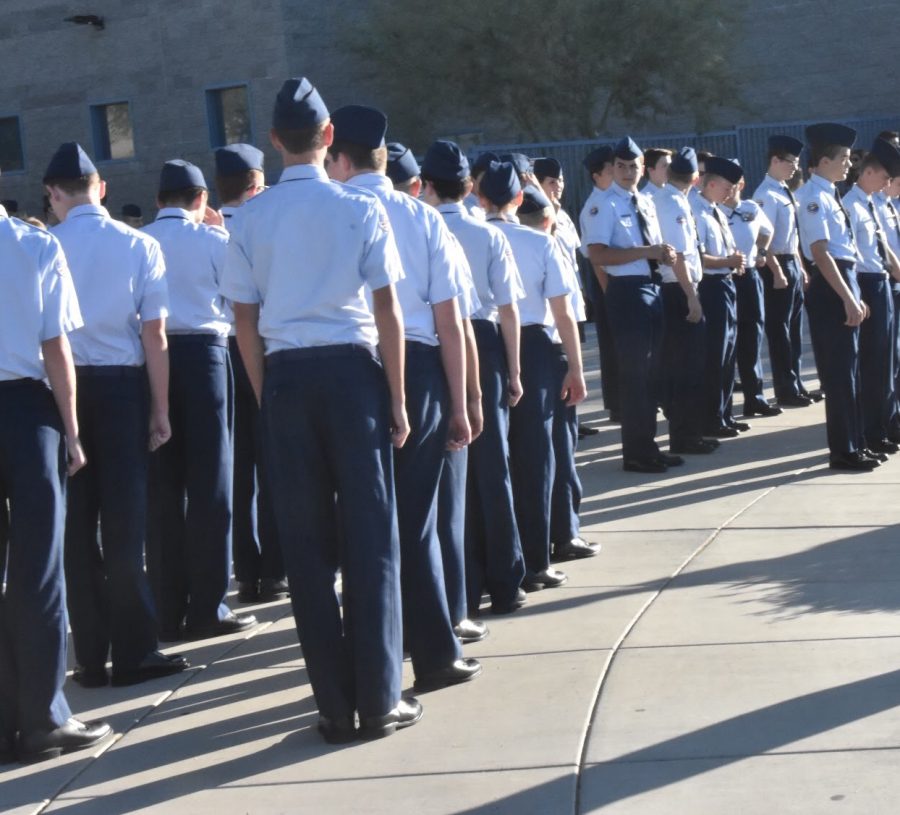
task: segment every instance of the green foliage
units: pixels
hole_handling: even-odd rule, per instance
[[[689,114],[701,129],[716,106],[737,103],[736,83],[728,63],[729,50],[740,35],[738,14],[727,0],[519,0],[513,5],[487,0],[423,3],[419,0],[371,0],[355,22],[348,24],[344,46],[355,52],[390,116],[394,133],[401,132],[410,140],[426,141],[446,122],[497,122],[502,130],[533,140],[586,137],[600,135],[613,115],[637,125],[671,113]]]

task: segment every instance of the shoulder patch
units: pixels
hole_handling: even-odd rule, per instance
[[[589,210],[589,215],[594,216],[599,212],[598,207],[594,206]]]
[[[682,215],[678,215],[676,218],[676,223],[681,224],[687,223],[686,222],[686,218]]]
[[[741,212],[741,217],[744,222],[752,222],[756,216],[755,212]]]
[[[814,201],[807,204],[807,211],[813,213],[819,211],[819,204]]]

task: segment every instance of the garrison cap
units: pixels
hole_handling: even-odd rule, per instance
[[[14,199],[3,199],[0,204],[6,210],[8,214],[15,215],[18,211],[18,201]]]
[[[705,171],[707,175],[715,175],[723,178],[731,184],[735,184],[739,182],[743,175],[743,170],[738,161],[718,156],[711,156],[705,160]]]
[[[807,141],[810,145],[816,146],[837,145],[844,147],[852,148],[856,140],[857,132],[852,128],[841,124],[831,123],[820,123],[806,127],[805,133]]]
[[[531,170],[531,161],[527,155],[517,152],[507,153],[501,155],[499,160],[502,162],[508,162],[513,165],[517,173],[522,174],[528,174]]]
[[[386,173],[394,184],[400,184],[420,175],[420,168],[412,152],[405,146],[398,142],[387,143],[388,155]]]
[[[471,172],[473,176],[485,171],[491,163],[499,161],[499,157],[496,153],[489,151],[480,154],[473,164],[471,166]]]
[[[768,146],[770,150],[784,152],[791,155],[799,156],[804,146],[802,141],[787,135],[776,134],[768,137]]]
[[[159,193],[171,192],[194,187],[208,189],[204,176],[200,168],[193,164],[179,159],[165,162],[161,171],[159,185]]]
[[[96,173],[97,169],[87,154],[77,142],[69,142],[61,145],[54,154],[49,163],[43,180],[56,179],[76,179]]]
[[[871,153],[888,173],[892,178],[900,176],[900,148],[888,140],[881,138],[877,138],[873,144]]]
[[[276,97],[273,115],[273,127],[277,129],[298,130],[312,127],[327,120],[329,114],[326,106],[315,87],[304,77],[286,79]]]
[[[122,217],[133,217],[138,218],[142,217],[142,210],[137,204],[124,204],[121,209],[121,213]]]
[[[525,215],[542,211],[547,208],[552,206],[550,200],[542,190],[532,185],[527,185],[523,190],[523,199],[522,203],[517,210],[518,213]]]
[[[604,165],[612,162],[614,153],[612,145],[604,145],[590,152],[584,159],[582,163],[586,170],[591,174],[601,171]]]
[[[331,116],[334,127],[334,140],[353,143],[373,150],[385,146],[384,138],[387,130],[387,118],[385,114],[375,108],[357,105],[348,105],[335,110]]]
[[[236,176],[254,170],[262,172],[264,168],[264,153],[253,145],[238,143],[222,147],[215,151],[216,174],[222,177]]]
[[[685,146],[673,154],[670,167],[671,172],[683,175],[691,175],[698,172],[698,165],[696,152],[693,147]]]
[[[426,151],[422,166],[422,173],[432,179],[447,181],[463,181],[471,175],[468,159],[456,143],[448,140],[437,140]]]
[[[533,168],[535,176],[540,180],[549,177],[559,179],[563,174],[562,166],[557,159],[550,157],[542,157],[534,160]]]
[[[480,181],[479,188],[480,193],[496,206],[505,206],[520,192],[521,186],[516,169],[511,162],[491,162]]]
[[[630,136],[625,136],[614,146],[614,157],[627,160],[638,158],[643,156],[643,151]]]

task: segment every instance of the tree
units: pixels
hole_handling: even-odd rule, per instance
[[[601,136],[613,116],[637,125],[670,113],[690,114],[699,130],[708,124],[713,108],[726,104],[734,107],[738,96],[728,60],[729,49],[739,35],[737,4],[722,0],[520,0],[512,6],[491,0],[458,0],[426,4],[418,0],[372,0],[346,31],[345,45],[357,55],[391,115],[392,129],[424,141],[431,138],[443,123],[490,120],[531,140]]]

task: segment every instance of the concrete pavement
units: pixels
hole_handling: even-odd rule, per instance
[[[486,617],[492,636],[465,651],[483,661],[484,675],[473,683],[420,696],[426,711],[421,723],[386,740],[335,747],[322,743],[287,601],[258,607],[262,625],[250,635],[179,646],[197,667],[187,674],[130,688],[84,690],[70,683],[67,689],[78,716],[110,718],[120,736],[98,756],[74,755],[32,768],[0,768],[0,811],[18,814],[39,812],[96,815],[127,813],[272,813],[474,815],[564,815],[594,813],[867,813],[894,812],[900,789],[895,767],[900,756],[900,542],[898,538],[900,457],[867,475],[835,473],[826,469],[822,404],[776,417],[754,420],[751,432],[662,476],[623,473],[617,455],[619,433],[599,408],[596,375],[589,378],[594,391],[582,417],[603,430],[582,444],[578,461],[585,488],[583,536],[604,544],[600,557],[564,566],[571,578],[563,588],[530,594],[528,607],[507,618]]]

